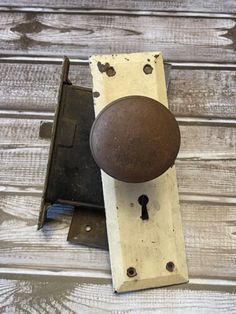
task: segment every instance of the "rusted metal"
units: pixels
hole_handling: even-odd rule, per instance
[[[105,73],[110,77],[114,76],[116,73],[116,72],[113,66],[112,66],[108,63],[103,64],[100,62],[97,63],[98,68],[101,73]]]
[[[103,210],[99,210],[91,205],[90,207],[86,206],[75,207],[74,211],[67,240],[73,243],[87,245],[87,246],[96,247],[108,250],[108,244],[106,228],[106,224],[105,213],[104,208]]]
[[[46,139],[51,138],[52,134],[52,132],[53,122],[49,121],[42,121],[41,120],[40,125],[39,137],[42,138]]]
[[[106,238],[101,235],[106,233],[102,186],[100,171],[93,159],[90,152],[89,139],[90,130],[95,117],[94,110],[92,93],[91,89],[72,85],[68,78],[69,68],[69,59],[65,58],[61,80],[60,90],[57,109],[52,130],[50,123],[41,123],[40,132],[40,136],[47,137],[52,135],[47,172],[42,199],[38,225],[38,229],[42,228],[47,215],[47,211],[50,206],[53,211],[53,204],[61,204],[62,209],[65,204],[73,206],[76,212],[81,217],[85,218],[93,223],[93,230],[90,232],[86,242],[86,233],[83,234],[82,220],[78,219],[76,214],[73,216],[71,233],[67,236],[70,241],[70,234],[79,233],[76,237],[72,237],[73,242],[85,244],[98,247],[106,248]],[[101,232],[94,226],[101,224]],[[93,236],[96,229],[97,235]],[[90,215],[93,218],[89,219]]]
[[[127,270],[127,276],[129,277],[133,277],[137,276],[137,272],[135,268],[133,267],[129,267]]]
[[[144,73],[147,74],[151,74],[153,70],[153,68],[150,64],[146,64],[143,68]]]
[[[174,116],[165,106],[153,99],[142,96],[130,96],[116,100],[105,107],[97,117],[92,127],[90,135],[90,145],[92,154],[99,167],[112,177],[121,181],[136,183],[148,181],[158,177],[174,164],[176,158],[180,147],[180,133],[179,128]]]

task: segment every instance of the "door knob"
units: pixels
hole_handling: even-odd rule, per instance
[[[166,107],[156,100],[148,97],[134,95],[120,98],[107,105],[99,114],[95,120],[91,129],[90,138],[90,146],[93,157],[97,164],[101,169],[112,177],[118,180],[131,183],[139,183],[151,180],[161,175],[174,164],[176,158],[180,147],[180,133],[177,121],[174,116]]]

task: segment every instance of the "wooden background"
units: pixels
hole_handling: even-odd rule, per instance
[[[52,0],[18,1],[0,0],[0,221],[0,295],[1,313],[190,313],[236,313],[236,102],[236,50],[236,2],[232,0],[208,0],[146,1],[130,0],[114,1]],[[71,211],[49,213],[50,220],[41,231],[35,231],[48,154],[49,142],[38,137],[41,120],[52,120],[56,101],[62,57],[66,54],[73,59],[70,76],[73,83],[92,86],[87,61],[88,56],[95,53],[132,52],[162,49],[165,59],[173,64],[169,94],[170,108],[179,121],[182,137],[181,151],[176,162],[190,280],[188,285],[157,289],[114,296],[111,287],[111,278],[108,252],[67,243],[66,238],[71,217]]]

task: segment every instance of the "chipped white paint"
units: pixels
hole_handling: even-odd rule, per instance
[[[162,286],[186,282],[188,278],[182,229],[175,169],[174,167],[157,179],[139,184],[124,183],[113,179],[102,171],[102,176],[106,213],[111,265],[114,289],[119,292]],[[93,91],[99,92],[100,96],[94,98],[96,115],[108,104],[118,98],[133,95],[143,95],[157,100],[168,107],[162,56],[158,51],[154,53],[143,53],[112,55],[100,55],[91,57],[91,70],[93,78]],[[149,220],[144,221],[140,219],[141,209],[138,203],[138,197],[143,194],[149,195],[149,202],[147,206],[149,214]],[[115,70],[116,74],[110,78],[105,72],[101,73],[98,66],[98,61],[102,64],[109,63]],[[134,267],[137,272],[137,276],[131,278],[126,275],[128,267]],[[152,74],[146,75],[143,71],[144,64],[150,64],[153,68]],[[174,271],[170,272],[166,269],[166,265],[170,260],[175,266]]]

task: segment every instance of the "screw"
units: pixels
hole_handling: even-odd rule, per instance
[[[136,269],[133,267],[129,267],[127,270],[127,276],[130,277],[135,277],[137,274]]]
[[[146,64],[143,68],[144,73],[147,74],[151,74],[153,70],[152,66],[148,64]]]

